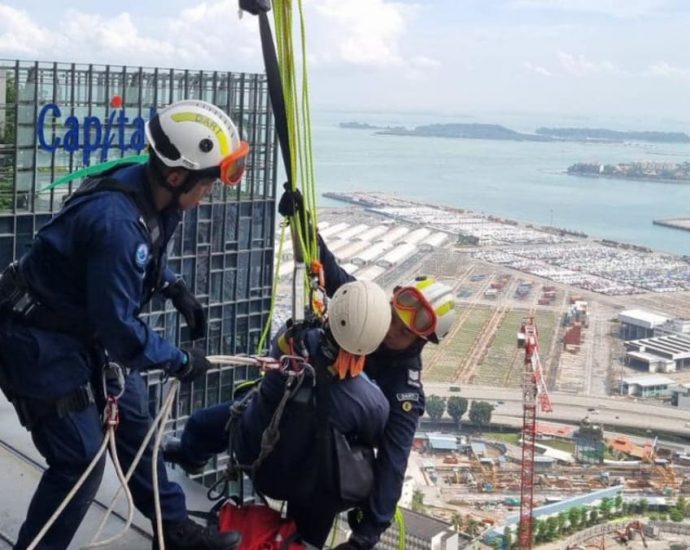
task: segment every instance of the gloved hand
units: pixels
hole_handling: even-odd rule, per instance
[[[181,366],[178,370],[171,374],[184,383],[191,382],[204,377],[209,368],[212,366],[203,352],[195,349],[184,349],[183,351],[187,356],[187,362]]]
[[[184,317],[190,330],[190,338],[194,340],[202,338],[206,335],[206,317],[202,305],[192,293],[186,285],[183,279],[179,278],[173,283],[165,287],[161,291],[162,295],[172,301],[173,305]]]
[[[349,541],[342,543],[333,548],[333,550],[363,550],[357,545],[356,545]]]
[[[301,192],[297,189],[293,191],[290,186],[288,181],[283,184],[284,191],[279,200],[278,207],[278,211],[283,217],[293,216],[298,213],[304,212],[304,201]]]

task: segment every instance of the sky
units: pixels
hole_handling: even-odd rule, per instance
[[[572,117],[607,115],[690,122],[690,2],[680,0],[304,0],[312,108],[349,111],[434,113],[455,116],[472,116],[477,113],[556,113]],[[110,3],[81,0],[0,0],[0,58],[262,72],[257,19],[248,14],[238,18],[237,0],[170,0],[122,1]]]

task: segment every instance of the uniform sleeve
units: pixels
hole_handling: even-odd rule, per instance
[[[319,253],[319,257],[323,267],[326,285],[326,293],[330,298],[339,287],[346,283],[357,280],[341,268],[332,252],[328,248],[322,237],[318,234]]]
[[[364,512],[362,521],[352,527],[354,536],[362,541],[366,547],[373,547],[390,524],[401,494],[408,461],[419,419],[424,414],[425,400],[423,389],[401,381],[396,387],[384,392],[389,401],[390,411],[382,441],[379,447],[375,467],[375,484]],[[407,370],[402,371],[407,377]]]
[[[156,368],[173,371],[179,368],[185,359],[182,351],[157,334],[143,321],[139,318],[146,267],[150,260],[146,234],[138,222],[125,216],[120,217],[109,215],[92,221],[89,225],[90,235],[86,257],[87,311],[91,325],[113,360],[121,362],[130,368],[141,370]]]

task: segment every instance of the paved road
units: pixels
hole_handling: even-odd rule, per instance
[[[607,430],[617,427],[634,427],[656,431],[672,432],[690,437],[690,411],[669,406],[655,406],[631,398],[615,397],[592,397],[579,395],[552,393],[553,413],[539,413],[538,420],[578,422],[587,415],[592,422],[605,424]],[[496,405],[492,418],[496,420],[520,424],[522,416],[522,396],[520,390],[470,385],[463,385],[459,393],[448,391],[448,383],[425,383],[426,394],[446,397],[457,395],[470,399],[480,399],[492,402]],[[595,408],[595,412],[588,411]]]

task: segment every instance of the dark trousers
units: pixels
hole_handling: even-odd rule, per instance
[[[80,477],[97,452],[104,437],[99,411],[95,404],[80,411],[74,411],[61,418],[53,416],[45,419],[32,430],[33,442],[48,464],[30,504],[26,519],[20,530],[16,550],[22,550],[28,546]],[[116,433],[117,451],[123,470],[127,471],[152,422],[149,412],[146,386],[139,373],[133,372],[126,379],[125,391],[119,401],[120,423]],[[105,461],[102,459],[73,499],[36,548],[40,550],[63,550],[67,548],[96,494],[102,478]],[[152,471],[152,444],[150,443],[128,484],[136,506],[147,518],[155,519]],[[162,514],[164,521],[179,522],[187,517],[185,498],[181,488],[168,480],[164,463],[159,454],[158,477]]]

